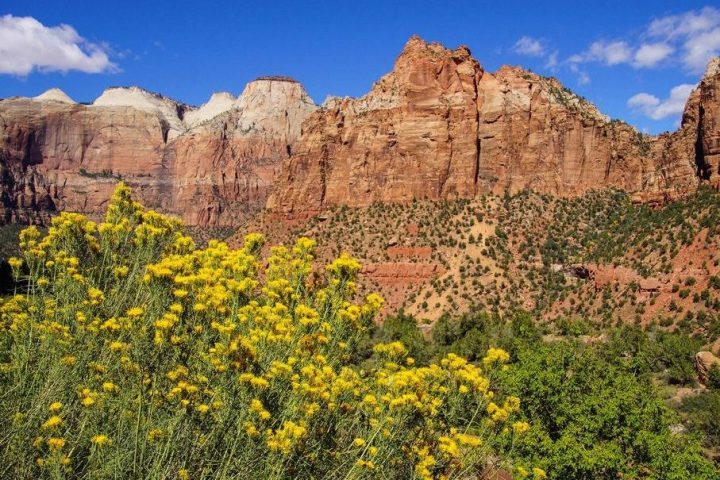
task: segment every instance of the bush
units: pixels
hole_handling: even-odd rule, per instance
[[[708,377],[707,386],[712,389],[720,390],[720,367],[716,364],[711,366],[711,367],[708,371]]]
[[[704,436],[704,442],[707,447],[717,449],[720,445],[720,392],[716,391],[711,391],[694,396],[690,396],[684,399],[682,403],[681,410],[687,418],[687,423],[694,429],[702,432]]]
[[[362,304],[352,303],[359,263],[345,254],[327,266],[324,281],[312,278],[313,241],[302,238],[292,248],[274,247],[268,259],[261,258],[262,236],[250,233],[237,251],[216,240],[200,251],[182,231],[178,221],[144,209],[130,199],[130,191],[121,185],[113,196],[104,223],[96,224],[79,215],[64,213],[54,219],[46,237],[31,227],[21,233],[22,258],[10,261],[16,276],[27,270],[27,294],[12,297],[0,304],[0,478],[429,478],[444,475],[477,475],[486,468],[490,445],[506,444],[517,429],[505,428],[520,400],[493,394],[488,375],[508,358],[504,351],[492,349],[484,359],[484,370],[453,354],[425,367],[414,367],[401,342],[375,344],[376,367],[358,368],[372,320],[383,299],[371,293]]]
[[[408,355],[420,364],[426,364],[430,357],[431,353],[429,343],[424,338],[422,333],[417,326],[417,321],[413,316],[400,313],[394,316],[388,316],[383,323],[382,328],[378,329],[376,336],[376,341],[383,342],[391,342],[400,341],[408,351]]]
[[[682,334],[672,333],[662,333],[658,335],[654,348],[655,362],[656,369],[667,369],[667,381],[672,384],[689,385],[695,384],[696,380],[696,374],[693,362],[695,352],[699,350],[700,346],[696,340],[693,340]]]
[[[634,366],[625,367],[617,357],[610,361],[590,346],[562,341],[545,345],[540,343],[520,348],[516,353],[518,360],[515,370],[502,373],[500,388],[509,394],[522,395],[521,411],[531,422],[530,431],[515,442],[514,453],[523,459],[546,469],[550,478],[567,479],[591,478],[598,479],[635,478],[658,479],[717,479],[717,471],[703,457],[699,446],[692,436],[670,434],[670,425],[679,421],[655,393],[648,377],[635,377]]]

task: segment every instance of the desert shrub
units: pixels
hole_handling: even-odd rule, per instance
[[[457,316],[443,315],[431,332],[435,356],[447,351],[471,351],[469,345],[502,345],[514,360],[513,368],[500,374],[497,390],[523,398],[519,409],[529,422],[529,431],[515,441],[510,454],[522,464],[538,465],[546,470],[549,478],[648,478],[653,479],[718,478],[718,472],[704,457],[696,436],[705,426],[693,422],[690,434],[673,434],[670,427],[680,422],[675,412],[665,404],[653,385],[653,374],[671,369],[684,372],[688,364],[687,353],[695,347],[689,339],[678,334],[650,335],[638,326],[625,326],[609,329],[606,340],[588,344],[565,340],[544,341],[530,314],[520,311],[502,318],[482,313]],[[707,403],[696,407],[696,414],[711,423]],[[675,363],[667,363],[667,357],[676,355]],[[678,345],[684,342],[690,345],[682,349]]]
[[[400,312],[398,315],[389,316],[385,319],[381,328],[377,329],[375,340],[381,343],[386,343],[398,341],[404,345],[409,355],[419,364],[423,365],[427,363],[432,353],[429,343],[418,328],[418,323],[415,317]]]
[[[556,320],[555,325],[556,328],[561,335],[574,336],[589,335],[592,330],[592,326],[587,320],[575,318],[567,318],[563,317]]]
[[[560,341],[548,344],[538,343],[525,345],[515,352],[517,362],[513,371],[503,372],[499,388],[508,393],[522,396],[521,412],[531,420],[530,430],[515,443],[513,453],[527,462],[532,462],[546,469],[550,478],[567,479],[593,478],[598,479],[634,478],[655,479],[715,479],[719,476],[712,464],[704,459],[697,441],[690,435],[673,435],[669,427],[678,421],[675,415],[656,394],[647,376],[635,376],[634,367],[624,365],[621,358],[607,359],[602,351],[605,347],[586,346],[575,342]]]
[[[484,312],[478,313],[468,313],[458,316],[452,316],[444,313],[433,328],[431,337],[434,350],[439,354],[450,352],[472,360],[481,358],[492,342],[503,340],[497,327],[505,324],[500,319]],[[498,342],[493,345],[500,345]]]
[[[695,430],[701,431],[704,436],[704,442],[707,447],[716,449],[720,447],[720,392],[716,391],[710,391],[694,396],[690,396],[684,399],[681,406],[681,411],[686,418],[686,422]]]
[[[708,377],[707,386],[712,389],[716,390],[720,390],[720,366],[714,363],[708,371]]]
[[[18,254],[18,243],[17,239],[20,228],[16,225],[0,225],[0,294],[5,294],[12,293],[17,286],[14,281],[11,268],[8,262],[9,258]]]
[[[496,366],[509,361],[506,352],[491,348],[479,367],[452,353],[425,367],[416,367],[400,341],[374,345],[375,367],[359,368],[368,329],[383,299],[371,293],[361,304],[354,303],[358,262],[344,254],[327,266],[321,279],[312,274],[314,242],[301,237],[292,248],[276,247],[264,258],[261,235],[249,234],[239,250],[212,240],[205,249],[196,249],[178,221],[148,210],[131,200],[129,190],[121,184],[111,200],[104,223],[96,224],[77,214],[64,213],[55,218],[46,236],[31,227],[20,234],[22,258],[11,260],[16,275],[27,277],[27,293],[4,300],[0,306],[0,478],[421,478],[478,476],[498,454],[488,447],[508,443],[526,427],[509,425],[520,400],[493,393],[491,379]]]
[[[657,371],[665,370],[668,382],[672,384],[693,385],[696,381],[696,374],[693,362],[694,355],[700,348],[698,341],[690,338],[686,335],[677,333],[667,333],[663,332],[658,334],[652,347],[652,353],[654,360],[654,366]]]

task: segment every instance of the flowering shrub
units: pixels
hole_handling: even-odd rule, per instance
[[[109,205],[105,221],[97,224],[78,214],[64,213],[56,217],[44,238],[33,226],[21,232],[22,257],[10,262],[15,274],[27,287],[0,305],[0,478],[239,478],[462,478],[487,470],[497,455],[489,446],[504,443],[528,429],[528,424],[510,419],[519,406],[517,397],[498,399],[491,389],[491,373],[509,360],[507,353],[493,348],[479,367],[451,353],[435,364],[417,368],[401,342],[375,345],[374,361],[361,364],[360,348],[382,299],[372,293],[360,303],[352,303],[360,264],[345,254],[327,266],[322,281],[313,272],[313,241],[301,237],[292,248],[274,247],[265,261],[261,258],[262,235],[248,234],[243,247],[235,250],[218,241],[198,250],[178,221],[148,210],[131,200],[129,189],[120,184]],[[530,477],[544,477],[540,469],[518,469]]]

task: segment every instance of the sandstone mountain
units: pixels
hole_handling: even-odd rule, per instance
[[[64,92],[60,89],[56,88],[53,88],[35,97],[34,96],[34,100],[41,101],[52,101],[73,104],[77,103]]]
[[[215,94],[208,103],[196,109],[137,87],[116,87],[108,89],[90,105],[77,105],[57,88],[35,98],[11,98],[0,101],[0,222],[45,223],[50,215],[60,210],[97,214],[103,210],[116,182],[121,179],[133,187],[141,200],[151,207],[179,214],[187,223],[199,225],[230,225],[263,207],[277,171],[299,133],[302,122],[316,107],[300,84],[287,78],[263,78],[249,83],[238,100],[227,94]]]
[[[330,98],[318,109],[298,82],[284,77],[265,77],[249,83],[237,99],[228,93],[215,93],[205,105],[195,108],[136,87],[111,87],[90,105],[80,105],[56,88],[34,98],[11,98],[0,101],[0,222],[43,222],[60,209],[96,214],[102,211],[115,183],[120,179],[132,186],[146,206],[178,214],[191,225],[235,226],[265,206],[277,216],[305,218],[331,205],[365,206],[375,201],[402,202],[418,199],[471,198],[484,193],[512,193],[525,189],[562,196],[575,196],[594,189],[613,187],[628,191],[641,201],[660,201],[693,191],[703,181],[718,186],[720,173],[720,69],[715,61],[690,97],[678,132],[656,136],[644,135],[622,122],[610,119],[556,81],[515,67],[504,67],[492,74],[485,71],[465,46],[452,50],[412,37],[397,60],[392,72],[381,78],[363,98]]]
[[[452,50],[412,37],[397,60],[392,72],[385,76],[361,99],[332,99],[306,121],[303,134],[286,164],[267,205],[271,210],[291,216],[307,216],[335,203],[363,207],[375,201],[392,202],[419,199],[469,198],[482,193],[514,193],[524,189],[569,197],[594,189],[612,187],[630,191],[642,200],[656,200],[680,195],[695,189],[702,180],[718,185],[720,138],[720,73],[712,66],[690,98],[679,131],[658,136],[643,135],[627,124],[606,118],[590,103],[569,91],[556,81],[519,68],[503,67],[493,74],[484,71],[465,46]]]

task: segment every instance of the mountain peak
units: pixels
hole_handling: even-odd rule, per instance
[[[713,57],[708,63],[706,70],[703,76],[703,80],[714,76],[720,73],[720,57]]]
[[[234,108],[236,97],[228,92],[215,92],[206,103],[202,105],[198,108],[185,113],[184,120],[189,127],[193,127],[200,124]]]
[[[113,86],[105,89],[102,93],[93,103],[93,105],[118,106],[133,106],[138,108],[149,104],[154,105],[161,103],[167,104],[182,105],[182,103],[173,99],[137,86]]]
[[[33,98],[33,99],[37,101],[50,101],[66,103],[71,104],[76,104],[76,102],[65,93],[65,92],[58,88],[52,88]]]
[[[262,76],[258,77],[250,83],[255,82],[285,82],[289,83],[300,84],[300,82],[292,77],[280,75],[271,75],[269,76]]]

